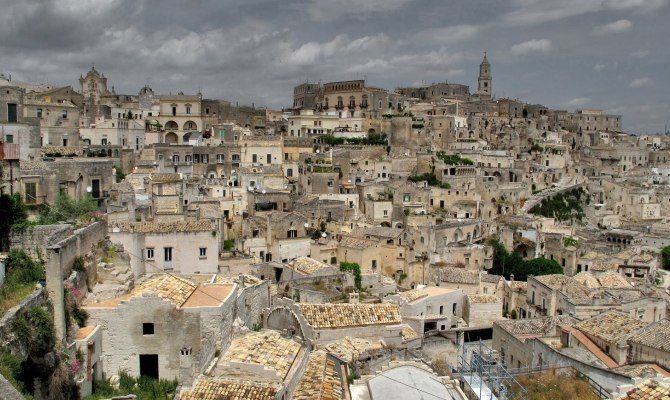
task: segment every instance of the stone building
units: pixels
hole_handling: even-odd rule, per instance
[[[128,295],[88,305],[84,308],[89,312],[89,324],[102,326],[102,368],[104,378],[109,378],[124,370],[132,376],[146,376],[155,378],[177,379],[181,382],[190,382],[207,367],[217,349],[227,348],[233,323],[237,286],[228,284],[196,284],[188,280],[165,274],[158,274],[150,277],[137,285]]]
[[[670,346],[668,342],[670,335],[670,321],[666,319],[662,319],[639,330],[628,338],[628,344],[631,347],[628,355],[628,361],[636,363],[655,363],[667,369],[670,368]]]
[[[20,176],[20,193],[25,203],[30,205],[53,204],[60,194],[66,194],[72,198],[81,198],[88,194],[102,205],[109,194],[111,186],[115,180],[113,173],[114,164],[112,160],[101,158],[85,158],[81,157],[71,158],[58,157],[41,161],[29,161],[21,163]],[[47,151],[63,152],[64,148],[55,148]]]
[[[427,334],[436,331],[440,332],[449,330],[458,326],[464,311],[464,294],[462,290],[437,287],[422,286],[422,287],[390,296],[389,300],[399,305],[401,314],[404,322],[408,324],[412,329],[421,334]]]
[[[165,271],[173,271],[180,274],[207,273],[216,273],[218,269],[219,235],[211,220],[203,220],[191,221],[184,220],[169,222],[123,222],[112,224],[110,228],[110,241],[121,244],[131,255],[131,265],[135,276],[140,276],[146,273]]]

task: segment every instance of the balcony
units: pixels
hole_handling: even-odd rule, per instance
[[[369,108],[368,107],[368,103],[366,102],[364,102],[360,104],[360,108],[365,109]]]
[[[341,110],[345,107],[344,106],[342,103],[338,103],[335,107],[335,109],[340,110]]]
[[[355,103],[349,103],[348,106],[349,109],[355,109],[356,106]]]

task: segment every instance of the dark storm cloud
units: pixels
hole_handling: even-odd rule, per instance
[[[666,71],[670,56],[670,49],[662,45],[670,30],[664,22],[669,15],[668,0],[508,0],[504,1],[384,0],[145,0],[0,0],[0,71],[12,73],[17,79],[76,85],[76,78],[93,64],[107,75],[117,91],[134,93],[147,82],[160,92],[202,90],[206,96],[276,107],[291,104],[292,85],[305,80],[339,80],[365,77],[371,84],[386,87],[447,80],[475,85],[477,66],[485,49],[493,63],[495,94],[560,108],[599,107],[624,114],[624,127],[637,132],[662,130],[670,112],[670,82]]]

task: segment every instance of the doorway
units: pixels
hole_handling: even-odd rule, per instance
[[[140,372],[140,376],[144,376],[149,377],[155,379],[159,379],[158,354],[139,354]]]

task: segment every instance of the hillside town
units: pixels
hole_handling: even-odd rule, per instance
[[[518,78],[495,75],[495,60],[484,52],[477,70],[467,71],[470,84],[447,81],[409,87],[387,88],[373,86],[365,79],[297,84],[284,109],[249,106],[192,92],[167,93],[157,84],[121,94],[101,68],[91,67],[67,86],[25,82],[0,74],[0,283],[0,399],[68,399],[295,400],[478,399],[668,399],[670,386],[670,136],[631,134],[620,116],[595,109],[557,109],[493,95],[497,80]],[[570,397],[535,393],[554,389]]]

